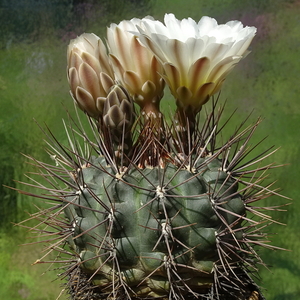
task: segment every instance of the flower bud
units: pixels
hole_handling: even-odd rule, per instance
[[[108,95],[104,105],[103,112],[103,125],[109,130],[110,134],[115,140],[120,141],[120,137],[124,134],[126,138],[127,133],[130,131],[135,120],[134,113],[134,109],[133,104],[128,94],[124,88],[119,85],[115,85],[111,90]]]
[[[72,96],[79,107],[90,116],[98,120],[102,115],[103,107],[107,94],[114,83],[114,74],[110,65],[105,46],[100,38],[93,34],[85,33],[70,42],[67,55],[68,65],[67,74]]]

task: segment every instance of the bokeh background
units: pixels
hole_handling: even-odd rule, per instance
[[[221,93],[221,101],[227,100],[227,114],[238,107],[238,111],[234,117],[234,123],[240,122],[252,112],[250,121],[261,116],[264,120],[259,127],[252,144],[267,136],[266,140],[258,147],[261,152],[274,145],[281,148],[267,161],[287,165],[273,170],[270,180],[277,180],[276,184],[284,195],[294,200],[290,201],[274,197],[264,201],[270,205],[292,202],[285,212],[272,212],[272,217],[287,225],[273,225],[270,230],[272,243],[291,251],[262,250],[261,255],[269,266],[269,270],[261,269],[260,273],[267,300],[300,300],[300,200],[299,141],[300,111],[300,0],[294,0],[132,0],[0,0],[0,184],[0,299],[13,300],[29,299],[34,300],[54,300],[60,294],[62,281],[55,279],[59,269],[46,272],[49,266],[41,264],[32,266],[43,250],[42,245],[19,246],[22,244],[35,242],[26,228],[12,226],[26,218],[28,212],[34,212],[37,200],[16,193],[2,185],[20,188],[20,181],[27,181],[25,173],[31,170],[31,166],[26,163],[26,158],[21,153],[29,154],[42,160],[49,160],[44,151],[43,135],[35,122],[47,124],[61,142],[66,139],[61,120],[66,117],[66,108],[72,114],[74,110],[66,78],[66,50],[69,40],[84,32],[92,32],[104,38],[106,27],[111,23],[134,17],[143,17],[150,14],[161,21],[165,13],[173,12],[179,19],[189,17],[199,20],[204,14],[213,17],[220,23],[235,19],[241,20],[245,25],[257,26],[258,32],[251,46],[252,51],[235,69],[227,79]],[[167,92],[165,102],[169,101]]]

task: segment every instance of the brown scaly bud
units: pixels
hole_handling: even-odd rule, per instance
[[[115,144],[113,148],[118,148],[121,146],[125,152],[129,149],[132,144],[131,129],[133,125],[135,120],[133,103],[129,95],[125,89],[119,85],[114,85],[108,95],[103,108],[103,130],[105,136],[105,130],[109,135],[109,139]]]
[[[85,33],[70,42],[67,53],[68,64],[67,71],[68,79],[70,86],[72,96],[78,106],[91,117],[95,118],[97,121],[102,116],[103,106],[107,95],[110,89],[114,84],[114,74],[110,65],[105,45],[99,37],[94,34],[89,34]]]

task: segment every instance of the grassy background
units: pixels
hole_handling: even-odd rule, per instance
[[[258,33],[251,47],[252,53],[240,63],[227,80],[221,94],[221,98],[228,101],[227,113],[238,107],[234,123],[241,121],[252,111],[252,121],[261,116],[265,119],[259,127],[253,143],[266,136],[267,140],[261,147],[262,151],[273,145],[282,148],[272,156],[272,160],[278,164],[287,163],[288,165],[273,172],[271,179],[277,180],[283,194],[294,199],[287,213],[272,213],[273,217],[287,224],[286,226],[272,226],[272,232],[278,233],[272,239],[274,244],[280,247],[289,248],[291,252],[263,250],[262,255],[265,261],[272,266],[271,271],[261,270],[262,284],[266,289],[265,295],[268,300],[281,300],[300,299],[300,259],[299,222],[300,204],[298,200],[299,189],[298,178],[300,106],[299,96],[300,92],[299,78],[300,70],[299,50],[300,40],[300,1],[292,0],[247,0],[243,1],[225,0],[202,1],[198,0],[130,1],[97,1],[41,0],[37,1],[23,0],[0,0],[0,99],[1,103],[0,118],[0,189],[1,195],[0,226],[0,299],[13,300],[29,299],[34,300],[56,299],[61,288],[59,280],[54,281],[56,271],[45,272],[48,266],[42,265],[30,266],[40,255],[41,248],[34,245],[23,247],[18,245],[31,241],[26,229],[13,227],[12,222],[18,222],[26,217],[25,211],[34,211],[34,200],[17,194],[13,191],[3,188],[1,184],[20,187],[18,182],[13,182],[12,179],[26,181],[25,172],[30,171],[30,167],[21,153],[25,153],[44,160],[50,159],[44,154],[43,136],[33,119],[42,124],[46,122],[61,142],[65,139],[61,119],[67,117],[63,106],[72,112],[73,107],[69,92],[65,73],[66,65],[66,49],[69,39],[84,32],[93,32],[102,36],[110,23],[133,17],[142,17],[149,14],[161,20],[165,12],[173,12],[178,18],[191,17],[197,20],[203,15],[215,17],[220,23],[239,18],[245,25],[255,25],[258,29]],[[269,204],[278,204],[281,200],[275,197],[268,200]],[[165,103],[172,101],[166,93]]]

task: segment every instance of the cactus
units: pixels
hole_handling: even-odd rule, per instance
[[[93,34],[88,54],[69,48],[69,68],[68,75],[72,95],[79,108],[86,112],[92,135],[87,134],[81,121],[72,120],[66,130],[69,142],[68,146],[60,144],[51,132],[45,132],[49,140],[49,153],[55,162],[54,166],[29,157],[39,170],[39,174],[49,185],[40,183],[35,179],[35,186],[43,190],[42,194],[26,193],[48,201],[49,207],[41,209],[30,217],[39,220],[39,224],[32,229],[43,234],[49,245],[47,254],[57,253],[48,263],[61,264],[59,277],[67,278],[66,289],[72,300],[105,299],[145,299],[149,298],[178,299],[260,300],[265,299],[259,287],[254,280],[259,265],[264,265],[256,247],[277,248],[269,245],[264,228],[272,222],[271,217],[263,212],[273,208],[258,206],[256,202],[278,193],[272,184],[264,184],[267,172],[275,166],[271,164],[261,165],[262,161],[276,151],[270,149],[253,158],[246,159],[257,146],[251,147],[250,141],[261,119],[247,127],[239,126],[223,144],[222,133],[227,121],[222,126],[221,117],[225,106],[217,106],[218,100],[211,99],[211,110],[208,104],[207,88],[201,102],[184,102],[183,91],[177,104],[177,110],[171,122],[166,121],[159,107],[163,85],[160,80],[155,80],[158,89],[150,79],[144,85],[153,89],[148,94],[139,87],[136,92],[127,90],[122,81],[128,74],[122,69],[122,80],[112,81],[112,69],[106,65],[110,77],[99,67],[91,53],[102,53],[102,58],[109,59],[102,45]],[[105,87],[98,98],[97,93],[100,80]],[[120,60],[113,56],[114,63],[120,67]],[[44,255],[37,263],[48,261]],[[97,76],[91,75],[97,69],[101,72]],[[90,35],[86,34],[82,37],[88,41]],[[147,52],[147,57],[153,61],[153,57]],[[142,111],[137,112],[136,103]],[[96,50],[100,44],[102,51]]]

